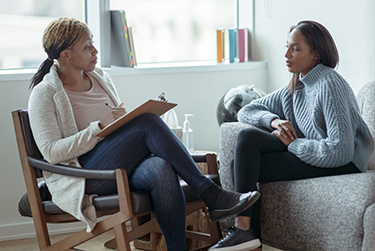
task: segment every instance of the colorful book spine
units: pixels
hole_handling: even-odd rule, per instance
[[[248,32],[247,28],[242,28],[244,29],[238,29],[238,54],[239,62],[247,62],[248,60]]]
[[[225,29],[218,29],[216,30],[217,44],[217,61],[218,63],[222,63],[225,56],[224,45],[225,33]]]
[[[131,50],[129,36],[129,32],[126,19],[125,10],[110,10],[111,16],[111,64],[116,66],[129,67],[134,67],[133,54]]]
[[[129,60],[130,64],[130,67],[132,67],[134,66],[133,55],[131,48],[130,38],[129,31],[127,23],[127,19],[126,16],[125,11],[121,11],[122,21],[124,32],[124,34],[126,46],[128,53]]]
[[[237,43],[238,37],[238,30],[235,28],[230,28],[232,29],[228,29],[229,41],[229,61],[230,63],[234,63],[237,57],[237,47],[238,41]]]
[[[137,66],[136,54],[135,52],[134,41],[132,27],[129,27],[129,36],[130,44],[133,60],[134,67],[135,66]]]

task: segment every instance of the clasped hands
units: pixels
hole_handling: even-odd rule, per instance
[[[122,116],[127,113],[125,108],[124,107],[124,102],[120,102],[122,103],[117,107],[110,107],[110,108],[106,116],[103,120],[104,121],[100,121],[99,125],[100,129],[102,129],[106,127],[108,125]]]
[[[275,118],[271,122],[271,127],[276,129],[271,133],[280,139],[286,146],[289,146],[290,143],[294,141],[297,137],[295,130],[291,123],[288,121]]]

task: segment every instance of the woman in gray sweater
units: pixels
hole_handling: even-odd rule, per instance
[[[235,157],[231,164],[231,168],[235,191],[240,192],[255,191],[257,182],[262,183],[300,179],[332,175],[365,172],[367,168],[367,162],[373,150],[373,141],[370,133],[359,112],[354,93],[347,82],[334,70],[339,60],[338,52],[332,37],[326,28],[317,22],[309,21],[301,21],[295,26],[291,27],[286,46],[286,66],[293,76],[289,84],[263,98],[254,101],[242,108],[238,114],[238,120],[256,126],[242,131],[238,134],[235,151]],[[226,237],[209,250],[261,250],[261,239],[259,207],[259,201],[247,210],[237,215],[235,222],[235,226],[230,229]]]

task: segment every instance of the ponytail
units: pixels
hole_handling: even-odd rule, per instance
[[[38,70],[31,79],[29,89],[33,89],[36,86],[43,80],[44,76],[48,73],[54,62],[53,59],[47,58],[40,66],[38,69]]]

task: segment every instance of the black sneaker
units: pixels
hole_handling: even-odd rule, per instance
[[[222,220],[230,216],[240,213],[245,210],[251,206],[259,199],[260,195],[261,194],[257,191],[251,191],[253,192],[243,193],[244,194],[236,193],[239,195],[236,201],[235,202],[236,204],[229,208],[215,209],[209,209],[208,211],[210,220],[213,222]],[[229,203],[227,200],[225,203]]]
[[[214,250],[221,251],[246,251],[255,249],[261,246],[261,242],[260,241],[256,236],[253,230],[251,229],[250,229],[246,231],[239,228],[237,228],[233,226],[229,230],[226,236],[222,239],[216,244],[207,250],[212,251],[216,251]]]

